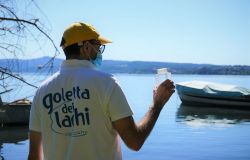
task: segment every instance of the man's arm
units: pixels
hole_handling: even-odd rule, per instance
[[[174,86],[173,82],[169,80],[165,80],[154,92],[153,99],[153,104],[143,118],[138,124],[135,123],[133,117],[131,116],[124,118],[118,120],[113,122],[113,126],[117,131],[122,139],[128,147],[136,151],[140,150],[146,139],[149,135],[153,128],[157,120],[162,109],[165,104],[169,99],[174,92],[175,87]]]
[[[38,132],[30,130],[29,132],[29,136],[30,142],[29,151],[28,160],[42,160],[43,158],[42,142],[42,137],[40,132]]]

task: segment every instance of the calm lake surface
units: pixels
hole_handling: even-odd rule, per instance
[[[174,94],[169,101],[168,101],[159,118],[156,125],[143,147],[138,153],[130,150],[122,143],[122,148],[124,160],[213,160],[250,160],[250,110],[222,109],[200,106],[198,107],[182,105],[177,93]],[[155,83],[155,79],[154,75],[117,74],[116,76],[120,83],[134,112],[134,117],[137,122],[143,117],[152,101],[152,93]],[[23,126],[10,127],[0,127],[0,160],[18,160],[27,159],[28,149],[29,145],[28,139],[28,128]],[[214,76],[192,75],[172,75],[172,78],[175,83],[192,80],[199,80],[233,84],[245,87],[250,89],[250,76]],[[19,87],[12,84],[15,89],[15,93],[7,94],[1,97],[4,101],[9,101],[26,96],[32,96],[36,90],[30,87]],[[45,76],[27,74],[25,78],[32,79],[35,84],[41,83],[38,81]]]

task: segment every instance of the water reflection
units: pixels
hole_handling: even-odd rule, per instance
[[[188,126],[195,127],[213,126],[222,127],[231,126],[229,125],[246,122],[250,122],[250,110],[242,110],[233,108],[227,109],[229,108],[218,108],[207,106],[197,106],[187,105],[182,103],[178,109],[176,115],[176,121],[179,122],[187,124]]]
[[[5,158],[2,155],[2,151],[1,151],[3,147],[3,144],[7,143],[18,144],[22,141],[27,140],[28,138],[28,126],[3,126],[5,127],[0,127],[0,160]]]

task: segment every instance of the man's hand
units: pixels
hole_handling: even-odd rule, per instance
[[[153,107],[158,107],[156,108],[161,110],[165,104],[169,99],[175,91],[175,87],[173,81],[172,81],[168,79],[166,80],[159,85],[153,92]]]

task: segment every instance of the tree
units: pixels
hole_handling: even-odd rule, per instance
[[[13,72],[13,67],[18,66],[18,60],[21,56],[25,55],[24,51],[25,47],[25,40],[29,39],[29,40],[36,42],[37,48],[40,48],[41,43],[41,39],[47,41],[51,44],[54,49],[54,55],[49,62],[45,63],[42,67],[53,66],[53,61],[55,57],[60,53],[51,37],[48,35],[49,30],[39,18],[42,17],[37,17],[33,14],[29,13],[28,10],[30,8],[34,9],[39,12],[45,17],[45,15],[39,7],[35,0],[24,0],[20,1],[10,0],[0,0],[0,57],[7,57],[11,62],[7,65],[0,64],[0,95],[10,91],[14,88],[10,88],[8,83],[10,79],[15,79],[20,81],[24,84],[34,87],[36,86],[27,81],[19,74]],[[16,59],[12,61],[11,59]]]

